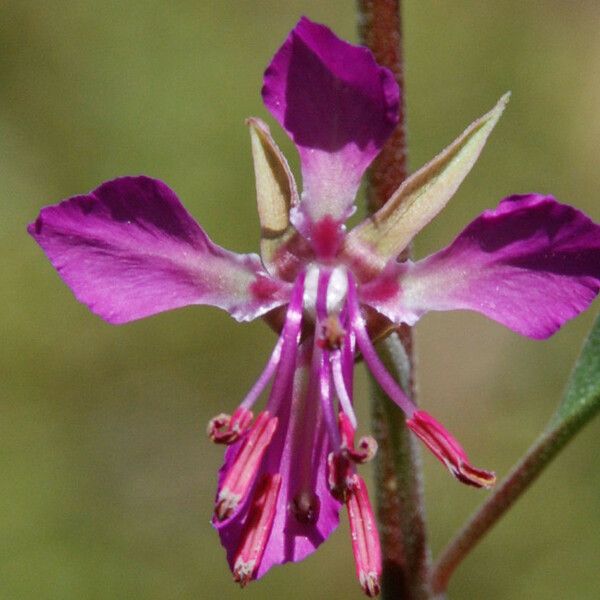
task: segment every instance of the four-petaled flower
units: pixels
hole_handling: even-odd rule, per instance
[[[473,165],[506,103],[506,96],[437,157],[402,184],[381,210],[347,234],[343,223],[351,215],[360,179],[398,122],[399,90],[390,72],[376,64],[369,50],[342,42],[327,28],[302,18],[278,51],[265,73],[263,99],[270,112],[296,143],[300,156],[304,190],[299,196],[292,173],[263,121],[249,119],[262,235],[261,256],[234,254],[214,244],[164,183],[147,177],[124,177],[105,183],[92,192],[44,209],[28,229],[77,298],[110,323],[122,323],[185,305],[210,304],[226,310],[240,322],[263,317],[281,333],[266,368],[236,411],[215,417],[209,425],[209,437],[228,446],[220,474],[213,522],[218,531],[236,580],[243,585],[267,572],[273,565],[305,558],[337,527],[341,504],[347,504],[359,582],[369,596],[378,594],[381,563],[377,531],[365,484],[355,469],[376,454],[376,444],[369,435],[355,442],[356,421],[352,397],[354,359],[359,353],[385,392],[406,413],[407,424],[460,481],[480,488],[494,484],[494,474],[471,466],[461,446],[436,420],[413,405],[382,364],[371,342],[402,322],[411,325],[428,310],[475,310],[531,338],[545,338],[588,306],[598,292],[600,281],[600,229],[580,212],[543,195],[511,196],[476,219],[445,249],[418,262],[397,260],[410,241],[445,205]],[[266,408],[254,418],[251,409],[272,379]]]

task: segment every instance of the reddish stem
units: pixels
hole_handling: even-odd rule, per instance
[[[379,449],[376,465],[377,511],[381,534],[383,565],[383,597],[396,600],[419,600],[429,598],[429,553],[426,540],[421,478],[421,467],[417,448],[405,425],[404,415],[374,383],[373,404],[373,430],[379,445]],[[405,116],[401,13],[400,0],[358,0],[359,30],[363,44],[370,48],[379,64],[391,70],[401,90],[398,125],[369,171],[367,201],[370,212],[374,212],[384,204],[407,175],[406,120]],[[403,326],[379,346],[381,357],[403,386],[407,394],[415,401],[413,358],[413,340],[411,328]],[[401,258],[408,258],[411,252],[410,247]]]
[[[362,43],[371,49],[378,64],[386,67],[392,72],[401,92],[401,99],[399,107],[399,123],[381,152],[372,164],[369,175],[368,200],[369,211],[373,212],[380,208],[408,175],[407,170],[406,119],[404,96],[404,80],[402,38],[402,25],[399,0],[358,0],[359,16],[359,31]]]

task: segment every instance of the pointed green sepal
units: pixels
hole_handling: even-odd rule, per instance
[[[252,149],[256,183],[257,203],[261,229],[261,255],[263,263],[270,272],[275,272],[273,261],[280,246],[292,236],[295,230],[290,224],[289,215],[290,207],[298,203],[298,193],[293,175],[284,156],[272,138],[268,126],[258,118],[250,118],[246,121],[250,129]]]
[[[432,160],[404,181],[380,210],[357,226],[347,237],[345,251],[352,261],[359,261],[366,266],[376,272],[382,269],[390,259],[397,257],[408,245],[415,235],[442,210],[470,171],[480,154],[489,135],[500,118],[511,94],[507,93],[498,102],[492,110],[474,122],[451,144]]]

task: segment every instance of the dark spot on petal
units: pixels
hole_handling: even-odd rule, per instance
[[[307,490],[303,490],[295,495],[290,505],[290,509],[295,517],[300,523],[307,524],[312,524],[318,521],[320,509],[320,499],[313,491]]]
[[[257,276],[257,279],[250,285],[250,291],[253,296],[259,300],[266,300],[272,298],[278,290],[280,286],[276,281],[264,276]]]
[[[322,259],[331,259],[337,254],[343,238],[343,232],[340,223],[330,215],[327,215],[313,224],[311,228],[311,237],[312,245],[317,256]]]
[[[83,214],[87,215],[93,212],[94,208],[95,202],[94,198],[87,196],[80,196],[78,199],[78,205],[83,213]]]

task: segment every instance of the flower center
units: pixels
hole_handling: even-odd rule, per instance
[[[342,309],[346,300],[348,289],[348,280],[346,269],[340,266],[330,269],[321,265],[313,264],[307,269],[304,289],[303,302],[303,307],[306,314],[313,322],[316,321],[317,304],[317,300],[319,296],[319,285],[320,275],[329,274],[329,280],[327,284],[325,304],[327,315],[338,315]]]

